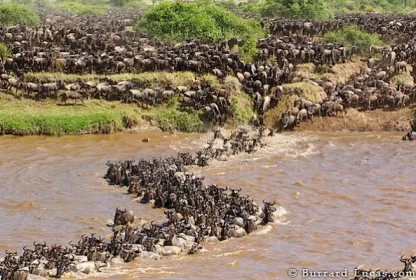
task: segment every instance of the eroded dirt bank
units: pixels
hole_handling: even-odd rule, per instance
[[[413,120],[416,106],[402,109],[395,111],[379,109],[372,111],[361,111],[354,109],[348,109],[346,115],[340,115],[337,117],[316,117],[312,119],[314,121],[302,122],[296,131],[325,132],[336,132],[340,131],[349,132],[400,132],[408,131],[412,128],[409,122]]]

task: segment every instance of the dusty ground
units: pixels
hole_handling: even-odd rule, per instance
[[[413,119],[416,108],[416,104],[412,107],[394,111],[379,109],[372,111],[359,112],[355,109],[349,109],[346,115],[335,117],[315,117],[312,122],[302,122],[296,131],[317,131],[326,132],[345,131],[358,132],[381,131],[391,132],[396,131],[409,131],[411,128],[410,123]]]

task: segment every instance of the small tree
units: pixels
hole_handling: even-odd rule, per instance
[[[31,26],[35,26],[40,24],[40,19],[38,15],[32,9],[27,6],[21,4],[9,3],[4,3],[0,5],[0,23],[4,24],[9,26],[19,24],[25,24]]]

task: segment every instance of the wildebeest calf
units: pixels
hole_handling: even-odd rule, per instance
[[[88,97],[88,93],[84,91],[79,91],[81,92],[75,91],[65,91],[61,96],[61,100],[66,104],[64,105],[68,104],[65,102],[69,99],[70,99],[74,100],[74,104],[76,104],[76,101],[79,100],[85,105],[83,101],[83,99],[87,99]]]

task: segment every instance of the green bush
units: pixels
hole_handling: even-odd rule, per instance
[[[58,7],[62,10],[69,12],[76,15],[104,15],[108,12],[107,11],[106,7],[101,6],[97,5],[88,5],[77,2],[59,2]]]
[[[7,47],[7,46],[2,43],[0,43],[0,59],[1,57],[3,61],[9,56],[11,52],[10,51]]]
[[[278,16],[282,17],[298,19],[321,20],[328,19],[332,17],[332,13],[328,8],[326,2],[323,0],[267,0],[261,9],[260,12],[263,17],[274,17]]]
[[[32,9],[27,6],[21,4],[11,3],[2,3],[0,6],[0,23],[4,25],[10,26],[18,24],[24,24],[30,26],[36,26],[40,24],[40,19],[38,15]]]
[[[357,26],[348,26],[338,30],[326,33],[323,38],[324,41],[330,43],[343,43],[348,46],[355,46],[362,49],[367,48],[372,45],[377,46],[384,46],[385,44],[379,37],[377,34],[372,34],[365,31],[360,30]]]
[[[149,6],[150,5],[144,2],[146,1],[140,0],[135,0],[133,1],[129,1],[123,5],[125,7],[141,9],[147,9]]]
[[[161,39],[173,42],[181,42],[190,39],[199,39],[203,42],[217,42],[235,37],[244,41],[249,41],[248,39],[256,40],[264,36],[264,32],[258,23],[253,20],[246,20],[228,11],[223,7],[215,5],[208,1],[199,1],[187,3],[185,2],[176,1],[172,2],[163,2],[152,7],[137,24],[136,28],[146,32]],[[250,47],[244,46],[240,49],[249,49],[252,51]],[[243,54],[247,59],[249,55]]]

